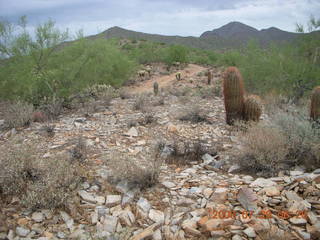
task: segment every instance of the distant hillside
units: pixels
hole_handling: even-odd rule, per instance
[[[142,39],[157,42],[169,44],[178,44],[185,45],[190,47],[206,49],[218,49],[235,48],[243,46],[250,40],[254,38],[264,47],[273,42],[280,43],[291,41],[301,34],[288,32],[272,27],[267,29],[259,30],[239,22],[231,22],[217,29],[205,32],[199,37],[168,36],[156,34],[150,34],[128,30],[118,27],[113,27],[99,34],[87,37],[91,39],[102,38],[126,38],[140,40]]]
[[[239,22],[232,22],[217,29],[210,31],[204,32],[199,38],[206,39],[214,39],[218,37],[227,40],[231,39],[240,43],[243,44],[253,38],[257,40],[264,46],[272,42],[280,43],[294,40],[298,36],[301,34],[297,33],[287,32],[274,27],[266,29],[260,30],[260,31],[252,27]]]

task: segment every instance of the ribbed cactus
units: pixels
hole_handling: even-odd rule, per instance
[[[320,119],[320,86],[316,86],[318,87],[315,87],[312,93],[311,99],[310,116],[314,121]]]
[[[244,87],[243,80],[241,74],[237,68],[235,67],[228,67],[225,72],[223,78],[223,89],[224,99],[226,114],[226,120],[227,124],[233,124],[235,120],[242,120],[244,100]]]
[[[158,95],[159,90],[159,86],[157,82],[154,82],[153,86],[154,94],[154,95]]]
[[[211,83],[212,77],[212,72],[209,70],[207,74],[208,80],[208,85],[212,84]]]
[[[176,76],[176,78],[178,81],[181,80],[181,72],[177,72],[175,76]]]
[[[243,119],[246,121],[259,121],[262,113],[262,106],[260,97],[256,95],[250,95],[245,99],[244,104],[243,115]]]

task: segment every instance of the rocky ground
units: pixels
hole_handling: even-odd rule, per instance
[[[236,173],[238,166],[232,162],[231,154],[240,150],[240,144],[232,128],[225,124],[223,101],[219,94],[207,96],[184,96],[174,91],[188,87],[198,92],[206,88],[205,68],[192,65],[183,70],[183,80],[175,81],[174,73],[161,79],[158,75],[140,85],[132,88],[135,94],[150,91],[154,80],[158,81],[163,90],[160,97],[149,96],[147,106],[135,111],[135,98],[123,99],[119,98],[113,99],[110,106],[88,116],[80,112],[64,115],[55,121],[55,136],[42,144],[47,150],[46,157],[70,149],[74,138],[81,136],[85,139],[90,151],[86,161],[89,177],[82,184],[74,201],[63,209],[50,210],[44,209],[33,211],[18,207],[18,199],[13,199],[11,204],[0,207],[4,225],[0,227],[0,239],[130,239],[134,240],[147,239],[230,239],[234,240],[247,239],[320,239],[320,169],[308,174],[299,168],[282,173],[277,177],[267,179]],[[120,181],[110,181],[114,173],[109,163],[115,164],[112,158],[124,155],[136,165],[150,167],[152,149],[158,141],[166,143],[160,158],[172,159],[171,141],[178,141],[181,155],[188,152],[189,142],[202,142],[208,150],[185,164],[173,161],[161,162],[159,182],[150,188],[140,189],[138,185],[129,183],[124,176]],[[196,105],[206,112],[206,120],[198,123],[178,120],[180,115],[190,109],[190,105]],[[6,141],[14,134],[25,134],[30,140],[40,134],[43,124],[33,123],[29,128],[18,131],[12,130],[2,133],[2,141]],[[219,86],[220,70],[214,69],[214,82]]]

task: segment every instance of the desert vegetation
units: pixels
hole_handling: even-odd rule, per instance
[[[206,239],[210,237],[235,236],[252,239],[259,235],[261,239],[289,238],[282,229],[285,224],[298,236],[309,232],[312,240],[319,235],[319,219],[311,214],[319,214],[320,122],[320,72],[319,31],[299,37],[292,42],[262,46],[254,40],[239,48],[218,50],[202,50],[174,44],[170,45],[134,38],[122,39],[86,38],[80,32],[73,38],[68,32],[59,30],[52,21],[41,24],[30,33],[26,18],[22,17],[17,24],[0,21],[0,200],[0,239],[14,228],[19,237],[51,236],[50,230],[61,239],[77,232],[82,234],[93,233],[88,239],[112,239],[142,239],[157,235],[154,239]],[[243,212],[252,207],[256,210],[272,209],[273,226],[265,229],[260,221],[247,222],[242,215],[228,221],[208,218],[207,208],[236,209]],[[300,205],[308,209],[308,217],[297,222],[290,211],[290,221],[274,215],[280,209],[301,210]],[[310,31],[319,29],[320,23],[311,17],[309,24]],[[24,236],[19,227],[31,230]],[[53,211],[54,217],[45,214],[48,209]],[[304,32],[303,25],[297,25],[298,31]],[[135,238],[122,238],[124,233]]]

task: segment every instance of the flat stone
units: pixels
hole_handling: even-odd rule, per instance
[[[229,168],[228,173],[232,173],[237,171],[240,170],[241,167],[239,166],[241,165],[235,164],[233,165]]]
[[[192,219],[188,219],[184,221],[181,226],[182,226],[182,227],[186,233],[196,236],[200,236],[201,234],[202,233],[198,230],[197,229],[197,221],[196,221]]]
[[[131,127],[127,133],[125,133],[126,136],[133,137],[138,137],[138,132],[136,128],[135,127]]]
[[[247,236],[251,238],[255,238],[256,236],[256,234],[253,228],[251,227],[246,228],[243,232],[247,235]]]
[[[22,227],[21,228],[20,226],[16,228],[16,234],[21,237],[26,237],[30,232],[30,230],[26,228]]]
[[[108,195],[107,194],[106,199],[105,205],[108,207],[113,207],[120,204],[121,202],[121,195]]]
[[[298,176],[304,174],[304,172],[302,171],[290,171],[290,175],[293,176]]]
[[[169,188],[174,188],[176,186],[173,182],[165,181],[166,182],[162,182],[161,184],[166,187]]]
[[[300,229],[297,229],[297,231],[300,237],[301,237],[305,240],[307,240],[311,239],[311,234]]]
[[[229,189],[227,188],[218,188],[216,189],[215,189],[211,197],[211,200],[216,203],[224,203],[227,199],[228,196],[227,196]]]
[[[149,217],[152,221],[157,222],[164,222],[164,213],[158,210],[152,209],[149,212]]]
[[[60,211],[60,215],[63,220],[65,223],[67,227],[70,231],[73,231],[74,227],[73,228],[74,222],[74,221],[66,212],[62,211]]]
[[[158,229],[153,233],[152,238],[154,240],[162,240],[162,236],[161,231],[162,230]]]
[[[130,209],[127,209],[123,211],[122,212],[119,216],[119,218],[121,222],[122,223],[126,226],[131,227],[135,222],[135,217],[133,213],[132,213]]]
[[[89,193],[83,190],[80,190],[78,193],[81,198],[86,201],[92,203],[99,203],[104,204],[105,200],[105,198],[103,197],[97,197],[95,194]]]
[[[43,221],[45,217],[43,213],[41,212],[34,212],[31,217],[35,222],[39,223]]]
[[[202,160],[206,163],[209,163],[215,159],[209,154],[207,153],[202,156]]]
[[[103,222],[101,223],[98,222],[97,226],[97,230],[100,232],[103,232],[114,233],[116,230],[118,222],[118,218],[113,216],[106,215],[104,218]]]
[[[275,186],[277,185],[277,183],[269,179],[262,178],[258,178],[250,184],[250,187],[263,187],[261,188]]]
[[[80,239],[85,233],[86,232],[82,229],[77,229],[71,233],[68,237],[68,239]]]
[[[237,195],[237,199],[241,204],[247,211],[254,211],[257,209],[257,205],[256,200],[257,202],[257,197],[255,193],[250,188],[246,187],[242,187],[239,191]]]
[[[129,239],[132,240],[141,240],[146,239],[151,236],[153,235],[156,230],[161,224],[162,223],[154,223],[154,224],[150,226],[136,234],[131,238]]]
[[[289,219],[290,222],[295,225],[303,225],[307,223],[307,220],[301,217],[293,217]]]
[[[234,235],[232,238],[232,240],[243,240],[243,238],[239,235]]]
[[[285,197],[286,196],[288,200],[300,201],[304,201],[303,200],[296,192],[292,191],[286,191],[285,193]]]
[[[228,226],[232,225],[235,220],[231,218],[229,219],[210,219],[206,216],[205,216],[198,221],[198,223],[204,232],[209,232],[217,230],[221,230],[228,227]]]
[[[137,207],[143,211],[144,213],[148,214],[150,209],[151,209],[151,206],[147,199],[146,199],[142,197],[141,196],[137,203]]]
[[[216,231],[211,231],[210,234],[213,238],[223,237],[226,236],[226,232],[223,230],[214,230]]]
[[[271,197],[274,196],[279,196],[280,194],[280,192],[278,188],[274,186],[270,186],[272,187],[267,187],[262,190],[266,193],[266,195]]]

